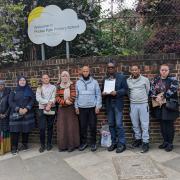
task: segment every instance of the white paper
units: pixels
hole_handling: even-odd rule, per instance
[[[115,79],[111,79],[113,80],[105,80],[104,87],[104,91],[102,91],[109,94],[113,91],[115,91]]]

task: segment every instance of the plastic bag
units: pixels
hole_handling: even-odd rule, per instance
[[[101,146],[104,147],[109,147],[111,144],[111,135],[109,130],[109,126],[107,125],[103,125],[100,131],[101,133]]]

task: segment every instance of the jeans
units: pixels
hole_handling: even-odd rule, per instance
[[[39,121],[40,137],[40,142],[42,146],[45,146],[45,138],[46,126],[47,128],[47,145],[51,145],[52,144],[53,128],[54,123],[55,115],[45,115],[43,112],[43,110],[39,110]]]
[[[132,103],[134,104],[130,104],[131,109],[130,111],[130,115],[133,126],[133,130],[135,135],[135,139],[137,140],[142,139],[144,143],[149,143],[149,108],[148,103],[136,104]]]
[[[107,114],[108,116],[108,120],[109,128],[111,135],[112,144],[117,144],[117,145],[121,144],[125,145],[126,143],[125,135],[125,131],[123,126],[122,117],[122,111],[121,111],[114,105],[112,105],[108,110]],[[116,134],[117,136],[117,142],[116,139]]]

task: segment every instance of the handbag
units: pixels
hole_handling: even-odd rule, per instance
[[[177,100],[176,99],[172,99],[172,98],[168,100],[167,99],[166,105],[166,109],[173,111],[178,111],[178,109],[179,105]]]
[[[23,115],[21,115],[18,113],[12,113],[12,115],[10,115],[10,119],[13,120],[17,120],[23,118]]]

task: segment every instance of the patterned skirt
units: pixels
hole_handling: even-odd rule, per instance
[[[8,152],[10,152],[11,148],[11,147],[10,132],[8,131],[0,131],[0,155],[2,155]]]

